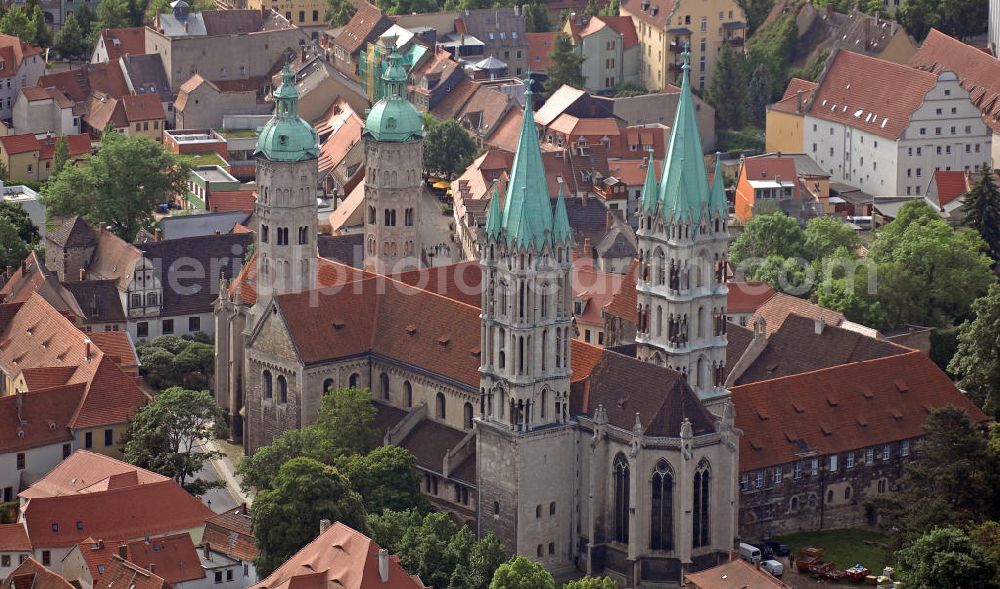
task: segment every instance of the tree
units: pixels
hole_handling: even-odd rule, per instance
[[[180,378],[181,383],[186,386],[207,385],[214,368],[214,345],[197,342],[190,342],[181,352],[175,355],[172,361],[174,371]]]
[[[586,16],[591,17],[599,16],[601,12],[601,8],[597,1],[598,0],[589,0],[585,8],[584,13]]]
[[[97,31],[109,28],[125,28],[142,25],[143,11],[135,0],[100,0],[96,9]]]
[[[416,458],[410,451],[402,447],[389,445],[379,447],[365,455],[356,455],[344,458],[337,463],[338,468],[349,480],[353,489],[363,498],[366,510],[370,513],[380,513],[387,509],[397,511],[403,511],[414,508],[425,509],[425,501],[420,489],[422,478],[416,470]]]
[[[418,527],[408,528],[404,533],[399,545],[399,556],[405,569],[418,575],[428,587],[448,587],[452,573],[460,561],[460,553],[448,549],[458,531],[458,526],[444,513],[431,512],[425,516]]]
[[[91,38],[93,31],[93,24],[97,17],[96,13],[89,3],[85,3],[78,7],[74,12],[80,27],[87,46],[88,52],[94,45]]]
[[[236,473],[240,478],[242,488],[248,492],[255,490],[260,491],[270,489],[282,465],[295,457],[307,457],[327,465],[332,464],[334,460],[334,454],[332,446],[323,436],[318,428],[309,426],[299,429],[291,429],[284,432],[271,443],[258,449],[254,454],[245,457],[236,469]]]
[[[401,554],[402,540],[408,530],[419,527],[423,520],[423,516],[417,510],[399,511],[386,510],[381,513],[375,513],[369,514],[367,523],[371,539],[391,553]]]
[[[747,34],[752,34],[763,24],[774,4],[774,0],[739,0],[738,3],[745,13],[747,20]]]
[[[1000,569],[1000,522],[993,520],[989,520],[977,526],[972,527],[969,531],[969,536],[972,541],[986,552],[996,568]]]
[[[44,12],[40,4],[36,3],[32,5],[29,15],[33,32],[34,45],[41,47],[48,47],[52,45],[52,33],[45,21]]]
[[[56,141],[53,162],[52,172],[50,178],[57,176],[69,161],[69,148],[64,136],[60,136]],[[66,31],[68,25],[65,24],[60,30],[60,34]],[[73,18],[75,23],[75,18],[71,12],[69,19]]]
[[[853,252],[860,246],[860,239],[853,228],[836,217],[829,216],[813,218],[808,222],[804,231],[804,256],[811,261],[824,259],[833,255],[838,249],[843,248],[848,252]]]
[[[591,577],[587,576],[577,580],[566,583],[562,586],[562,589],[617,589],[617,583],[612,579],[608,577]]]
[[[817,301],[820,306],[843,313],[848,320],[877,329],[882,329],[890,327],[888,320],[880,302],[869,297],[860,291],[859,287],[867,284],[867,267],[862,266],[853,279],[838,278],[822,282],[818,289],[818,297]]]
[[[6,219],[13,225],[17,232],[19,239],[27,245],[32,246],[38,243],[39,237],[38,229],[32,221],[27,213],[21,205],[14,202],[4,200],[0,202],[0,218]]]
[[[582,67],[585,57],[578,54],[572,43],[571,38],[564,33],[559,33],[555,39],[551,53],[552,65],[547,71],[548,79],[545,84],[546,95],[550,96],[564,84],[580,89],[584,88],[585,80],[582,71]]]
[[[223,414],[210,393],[206,391],[196,391],[172,387],[155,396],[153,400],[140,408],[129,423],[121,442],[121,447],[125,461],[170,477],[194,494],[201,494],[215,486],[224,486],[225,483],[211,483],[195,477],[207,460],[215,457],[216,453],[197,450],[196,446],[200,440],[211,437],[216,433],[216,425],[223,421]]]
[[[330,442],[334,451],[341,455],[364,454],[378,445],[378,435],[373,426],[376,410],[372,402],[371,392],[367,389],[346,388],[330,391],[323,395],[316,424]]]
[[[15,6],[8,9],[0,19],[0,33],[18,37],[23,41],[34,46],[36,40],[35,37],[36,31],[32,17],[27,10],[19,6]]]
[[[10,221],[5,218],[0,217],[0,267],[18,267],[27,256],[29,252],[28,246],[20,237],[17,229]]]
[[[805,241],[805,235],[796,220],[781,212],[775,212],[766,214],[754,215],[746,224],[742,233],[730,244],[730,260],[736,266],[753,259],[762,259],[773,255],[785,258],[801,255]]]
[[[502,544],[493,532],[489,532],[484,538],[475,544],[469,554],[468,576],[466,585],[470,589],[488,589],[497,569],[507,560],[506,552]]]
[[[356,5],[348,0],[327,0],[325,18],[329,27],[341,27],[346,25],[351,19],[356,11]]]
[[[962,206],[963,219],[962,224],[979,232],[989,248],[990,255],[995,260],[1000,261],[1000,192],[992,180],[992,173],[984,173],[981,178],[965,197]],[[984,170],[988,168],[984,164]]]
[[[522,556],[516,556],[498,568],[490,585],[490,589],[555,589],[555,583],[552,575],[540,565]]]
[[[995,417],[1000,415],[1000,330],[1000,285],[993,283],[986,294],[972,303],[973,320],[964,322],[959,328],[958,339],[958,347],[948,366],[949,372],[957,376],[959,380],[958,384],[974,401]]]
[[[745,126],[747,112],[749,105],[748,83],[745,59],[734,52],[728,44],[724,44],[707,89],[706,98],[716,110],[716,124],[720,129],[735,130],[741,129]]]
[[[767,106],[772,102],[774,82],[771,70],[766,63],[760,63],[755,68],[749,82],[748,98],[749,104],[749,117],[752,124],[760,128],[764,125]]]
[[[943,327],[965,318],[974,299],[984,294],[995,278],[991,270],[991,260],[985,252],[986,246],[979,234],[968,228],[953,229],[922,201],[914,201],[903,206],[898,217],[882,229],[868,256],[878,264],[878,289],[877,300],[881,301],[892,325],[907,323]]]
[[[64,216],[81,215],[93,224],[110,225],[114,233],[130,243],[141,228],[150,228],[153,224],[153,212],[158,204],[166,201],[174,194],[185,190],[190,168],[184,159],[167,151],[157,142],[138,136],[128,136],[113,131],[104,133],[99,151],[81,165],[67,167],[43,189],[42,200],[51,216]]]
[[[463,172],[472,162],[477,149],[475,141],[455,119],[448,119],[442,122],[433,121],[428,127],[424,142],[423,165],[425,171],[442,176],[449,180],[457,173]],[[429,116],[424,118],[433,118]]]
[[[158,14],[171,13],[172,11],[170,5],[173,0],[152,0],[149,4],[145,11],[145,18],[150,21],[154,20]],[[198,12],[206,10],[213,10],[217,8],[213,0],[191,0],[189,9],[193,12]]]
[[[271,572],[316,537],[320,520],[327,519],[333,522],[340,522],[363,533],[367,533],[366,514],[361,499],[350,487],[349,481],[334,468],[309,458],[299,457],[289,461],[281,467],[271,489],[261,491],[255,498],[252,515],[252,529],[260,552],[254,561],[261,578],[268,576]]]
[[[899,551],[896,556],[899,580],[908,588],[917,589],[951,589],[963,587],[992,588],[998,587],[996,566],[984,549],[977,545],[960,529],[953,527],[941,527],[928,532],[910,546]]]
[[[552,24],[550,20],[548,10],[543,3],[535,2],[523,5],[526,32],[548,32],[552,30]]]

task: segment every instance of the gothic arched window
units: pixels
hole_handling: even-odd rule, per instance
[[[703,459],[697,467],[693,482],[693,526],[692,547],[696,548],[710,545],[710,481],[711,477],[709,464]]]
[[[547,390],[543,390],[541,393],[540,410],[540,417],[545,420],[546,417],[547,394]]]
[[[619,454],[614,458],[613,469],[613,483],[614,487],[613,500],[613,541],[627,543],[629,539],[629,523],[630,491],[629,466],[626,458],[623,454]]]
[[[334,385],[334,381],[332,378],[328,378],[323,381],[322,388],[322,394],[330,393]]]
[[[466,430],[471,430],[473,426],[473,407],[471,403],[467,402],[464,405],[464,426]]]
[[[436,415],[438,419],[446,419],[446,403],[445,396],[439,392],[436,396]]]
[[[273,399],[273,389],[272,376],[270,371],[264,370],[262,374],[262,381],[263,395],[265,399]]]
[[[369,224],[375,224],[377,221],[376,208],[373,206],[368,206],[368,220]]]
[[[664,460],[659,460],[653,473],[651,486],[650,543],[650,548],[656,550],[673,550],[673,474],[671,468]]]
[[[381,398],[384,400],[390,400],[389,383],[389,376],[384,372],[380,374],[380,388]]]
[[[352,373],[349,378],[349,388],[355,388],[359,385],[360,376],[358,373]]]
[[[277,381],[279,396],[279,402],[283,404],[287,403],[288,397],[288,387],[286,378],[282,375],[277,376]]]
[[[406,408],[412,407],[413,402],[412,393],[412,384],[408,381],[404,381],[404,400]]]

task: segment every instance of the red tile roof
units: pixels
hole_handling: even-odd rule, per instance
[[[678,0],[626,0],[621,6],[621,14],[634,16],[656,29],[664,29],[668,27],[667,22],[677,6]],[[645,5],[646,9],[642,10]]]
[[[74,586],[61,576],[55,573],[41,564],[32,557],[28,557],[25,561],[19,564],[4,581],[9,580],[9,588],[14,589],[74,589]]]
[[[138,538],[188,530],[200,527],[212,514],[211,510],[172,480],[112,489],[101,492],[84,493],[51,497],[39,497],[31,499],[22,512],[33,547],[68,547],[79,543],[89,537],[102,538]]]
[[[580,266],[574,266],[574,270],[572,275],[574,298],[582,301],[583,305],[582,312],[576,316],[577,322],[583,325],[595,326],[603,328],[604,324],[603,313],[604,308],[620,288],[624,275],[593,270],[592,267]]]
[[[410,575],[400,564],[397,556],[389,556],[388,579],[382,582],[379,569],[379,546],[371,539],[337,521],[329,529],[307,545],[260,583],[253,585],[250,589],[318,589],[335,585],[343,589],[423,589],[424,585],[418,577]]]
[[[104,43],[110,62],[116,62],[121,55],[126,54],[145,54],[145,31],[144,27],[134,27],[130,28],[106,29],[101,30],[101,37]]]
[[[40,143],[34,134],[18,134],[14,135],[0,136],[0,144],[5,152],[9,155],[31,152],[36,151],[40,151]]]
[[[837,51],[819,84],[808,110],[809,115],[822,119],[847,125],[877,135],[892,139],[899,138],[909,125],[911,117],[924,101],[926,95],[937,83],[937,75],[910,67],[848,51]]]
[[[966,171],[955,171],[935,170],[933,180],[936,184],[937,190],[937,196],[939,207],[944,207],[952,202],[962,195],[969,191],[968,177]]]
[[[258,552],[251,528],[251,517],[243,505],[207,519],[202,541],[210,544],[212,549],[243,561],[249,561],[256,557]]]
[[[795,462],[805,451],[823,456],[919,437],[927,414],[931,409],[951,405],[963,408],[976,423],[990,419],[957,389],[952,381],[923,352],[912,352],[733,387],[731,392],[736,408],[736,426],[741,429],[740,471],[751,471],[770,466]]]
[[[727,283],[728,292],[726,309],[729,314],[738,314],[753,313],[763,304],[776,294],[767,282],[761,281],[732,281]]]
[[[0,78],[7,78],[18,74],[24,60],[29,57],[38,57],[40,54],[40,50],[20,40],[18,37],[5,34],[0,34],[0,58],[3,62],[11,64],[13,67],[4,67],[0,72]]]
[[[622,49],[628,49],[638,44],[638,39],[633,20],[627,16],[601,16],[597,17],[622,36],[623,42]]]
[[[794,158],[788,157],[746,157],[743,161],[743,171],[747,180],[750,181],[773,180],[777,178],[782,178],[783,180],[794,181],[797,177],[795,162]]]
[[[127,119],[131,123],[154,120],[161,120],[167,118],[160,98],[158,94],[139,94],[125,96],[121,99]]]
[[[937,73],[944,71],[952,71],[958,76],[962,87],[970,93],[970,99],[980,110],[986,123],[995,131],[1000,131],[1000,61],[976,48],[961,42],[935,29],[931,30],[917,52],[911,59],[909,65]]]
[[[363,48],[368,41],[384,32],[392,25],[392,21],[375,6],[369,2],[363,1],[357,5],[357,10],[349,22],[345,25],[336,38],[335,43],[346,49],[349,54],[353,54]]]
[[[76,159],[91,153],[93,149],[90,136],[86,134],[73,134],[60,136],[66,143],[69,153],[70,159]],[[40,152],[39,159],[44,161],[54,158],[56,145],[60,137],[50,137],[39,140],[40,146]]]
[[[213,191],[208,196],[208,209],[212,212],[253,212],[255,206],[257,195],[256,190],[237,190],[235,191]]]
[[[634,260],[631,265],[622,282],[622,286],[618,291],[605,306],[605,310],[609,315],[621,318],[634,324],[637,322],[637,292],[635,286],[639,264],[638,260]]]
[[[142,405],[149,401],[147,394],[139,387],[134,378],[125,373],[108,355],[102,355],[97,367],[87,386],[84,397],[70,423],[74,429],[91,428],[105,425],[126,423]]]
[[[789,81],[782,99],[783,100],[797,96],[798,92],[801,91],[805,94],[804,98],[808,98],[817,87],[818,85],[816,82],[795,77],[792,77]]]
[[[512,153],[516,148],[523,120],[523,109],[519,106],[513,106],[497,124],[493,133],[487,138],[486,142],[490,145],[507,151]]]
[[[10,524],[0,524],[0,552],[13,552],[18,551],[31,552],[31,547],[25,526],[21,523],[12,523]]]
[[[341,263],[320,257],[317,270],[317,286],[321,288],[332,287],[355,281],[371,275],[363,271]],[[257,297],[256,286],[256,254],[242,269],[239,275],[230,284],[229,293],[230,297],[235,297],[238,292],[242,301],[247,304],[252,305],[256,302]]]
[[[101,578],[101,589],[171,589],[171,585],[161,577],[121,558],[115,553],[107,563],[105,571]]]
[[[8,427],[0,428],[0,452],[8,453],[55,444],[60,444],[72,441],[73,437],[69,428],[70,420],[83,394],[83,386],[78,384],[58,387],[16,395],[10,395],[0,398],[0,421],[12,425]]]
[[[695,573],[690,573],[685,575],[687,586],[693,589],[778,589],[790,587],[768,573],[753,566],[741,559],[735,559],[712,568]]]
[[[127,543],[127,560],[149,571],[154,572],[169,583],[174,584],[206,578],[205,573],[201,565],[199,556],[190,534],[182,531],[182,533],[143,540],[135,540]]]
[[[551,55],[556,37],[561,33],[558,31],[544,32],[526,33],[526,38],[528,46],[528,64],[532,71],[545,72],[553,65]]]
[[[110,479],[124,475],[129,475],[132,485],[144,485],[169,481],[169,478],[104,455],[84,450],[77,450],[59,464],[41,479],[19,494],[21,498],[30,499],[41,497],[54,497],[84,493],[90,493],[117,487],[116,483]]]
[[[641,186],[644,184],[647,171],[648,159],[620,159],[608,161],[610,174],[622,181],[628,186]],[[658,183],[662,172],[662,160],[654,160],[654,170]]]
[[[124,369],[138,366],[139,362],[135,349],[127,332],[122,331],[94,332],[89,334],[91,341],[101,350],[107,355],[111,357]]]

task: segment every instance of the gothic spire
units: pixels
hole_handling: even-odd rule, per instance
[[[489,208],[486,221],[486,233],[489,238],[494,239],[500,232],[502,219],[501,218],[500,202],[499,187],[498,189],[499,180],[494,178],[493,185],[493,189]]]
[[[649,152],[649,156],[645,181],[642,191],[642,198],[641,207],[643,212],[648,212],[655,209],[658,199],[658,187],[656,181],[656,177],[654,157],[654,152],[651,148]]]
[[[717,214],[724,219],[728,216],[728,203],[726,199],[724,179],[721,167],[721,153],[716,151],[716,163],[709,204],[709,215]]]
[[[660,183],[660,197],[663,203],[662,212],[665,220],[692,224],[696,226],[701,217],[703,209],[709,204],[709,188],[704,168],[703,150],[696,119],[690,82],[690,53],[687,49],[681,54],[684,61],[680,97],[671,133]]]
[[[552,238],[555,243],[567,242],[570,240],[571,232],[563,191],[564,183],[561,177],[559,180],[559,192],[556,203],[552,229]]]
[[[553,225],[552,211],[546,186],[545,172],[538,140],[532,108],[533,95],[530,77],[525,80],[525,107],[522,125],[508,184],[501,225],[508,243],[517,248],[542,248]]]

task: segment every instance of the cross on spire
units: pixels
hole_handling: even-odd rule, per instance
[[[533,89],[533,80],[531,76],[531,71],[528,67],[525,78],[521,81],[525,88],[525,95],[529,95],[533,94],[532,87]]]
[[[690,55],[691,57],[690,48],[690,42],[685,40],[684,46],[684,50],[681,54],[684,63],[683,63],[682,67],[685,71],[690,69]]]

